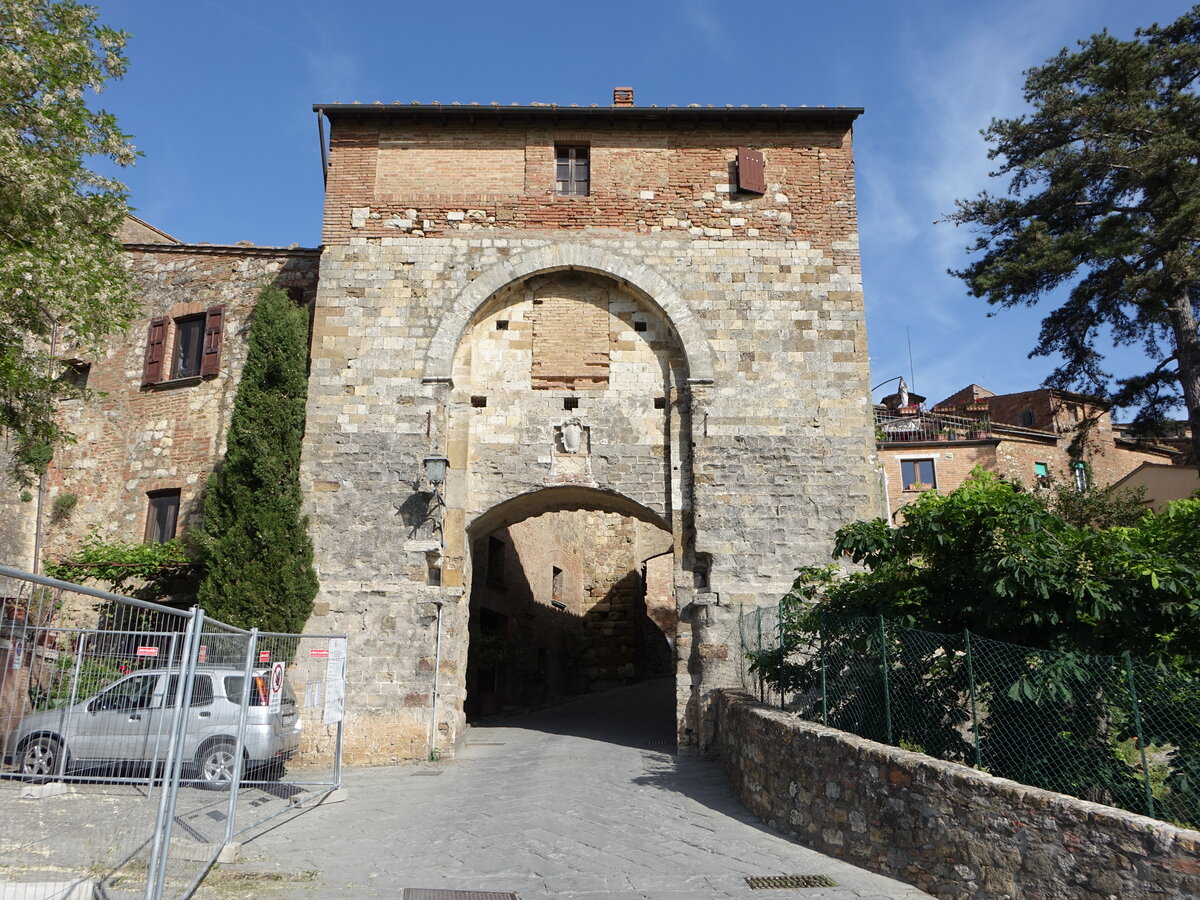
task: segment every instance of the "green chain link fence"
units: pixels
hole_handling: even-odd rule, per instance
[[[741,617],[741,644],[750,663],[744,685],[769,702],[810,720],[881,742],[978,768],[994,775],[1192,827],[1200,826],[1200,683],[1135,661],[1128,657],[1102,657],[1035,649],[987,639],[971,633],[943,634],[899,626],[883,618],[803,614],[795,616],[781,606],[756,610]]]

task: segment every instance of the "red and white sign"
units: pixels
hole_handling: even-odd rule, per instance
[[[270,662],[270,650],[263,650],[259,652],[259,662]]]
[[[283,662],[275,662],[272,667],[268,708],[271,712],[276,713],[280,711],[281,705],[282,692],[284,681],[285,666]]]
[[[198,655],[198,663],[202,664],[207,662],[207,646],[202,644],[199,648]]]
[[[329,659],[329,650],[326,648],[314,648],[310,650],[310,658],[323,659]]]
[[[139,646],[136,650],[136,657],[157,657],[159,653],[159,648],[154,646]]]

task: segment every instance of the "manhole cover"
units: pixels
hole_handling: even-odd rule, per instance
[[[467,891],[434,889],[418,889],[408,888],[403,891],[402,900],[519,900],[518,895],[512,892]]]
[[[827,876],[821,875],[804,875],[793,874],[789,875],[763,876],[746,877],[745,880],[751,889],[786,889],[828,887],[837,887],[837,883]]]

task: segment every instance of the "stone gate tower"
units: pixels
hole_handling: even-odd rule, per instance
[[[705,745],[705,693],[740,680],[739,614],[777,601],[790,585],[795,567],[826,558],[833,529],[878,508],[850,138],[856,108],[638,108],[619,91],[612,107],[433,105],[320,105],[331,130],[322,258],[315,314],[304,476],[322,589],[310,629],[351,632],[348,758],[376,762],[427,756],[431,742],[448,751],[463,732],[472,584],[480,584],[487,534],[552,510],[590,510],[658,528],[670,548],[673,571],[664,581],[679,622],[672,638],[681,745]],[[444,455],[450,464],[443,484],[429,484],[422,459]]]

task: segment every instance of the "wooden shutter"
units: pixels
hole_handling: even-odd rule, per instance
[[[142,380],[142,385],[151,385],[162,380],[166,334],[168,321],[167,317],[159,317],[151,320],[148,333]]]
[[[762,153],[746,147],[737,147],[737,164],[738,190],[756,193],[765,193],[767,189],[765,177],[765,161]]]
[[[208,309],[206,315],[204,340],[200,372],[201,376],[216,376],[220,370],[223,328],[224,306],[218,305]]]

